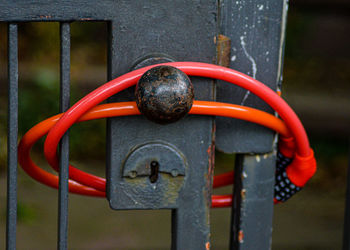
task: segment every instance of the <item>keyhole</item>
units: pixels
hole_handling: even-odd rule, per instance
[[[157,161],[152,161],[150,165],[151,169],[151,173],[149,178],[150,178],[151,183],[155,183],[156,182],[158,178],[159,164]]]

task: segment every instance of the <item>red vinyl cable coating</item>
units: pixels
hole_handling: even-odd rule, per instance
[[[255,109],[237,105],[214,102],[199,101],[195,101],[189,114],[195,114],[199,115],[204,114],[217,115],[240,119],[260,124],[276,131],[282,135],[288,137],[289,133],[288,129],[282,121],[270,114]],[[30,151],[34,144],[51,129],[63,114],[59,114],[43,121],[31,128],[22,138],[18,147],[19,163],[27,174],[36,180],[44,184],[58,189],[58,176],[52,174],[43,170],[33,162],[30,156]],[[109,117],[133,115],[139,115],[140,113],[136,106],[136,102],[124,102],[120,103],[105,104],[94,107],[82,116],[77,122],[81,122],[95,119],[99,119]],[[74,193],[92,196],[105,197],[105,188],[102,192],[88,186],[83,185],[72,180],[69,180],[69,191]],[[222,207],[229,206],[232,201],[232,195],[212,195],[212,207]],[[233,183],[233,172],[230,172],[214,177],[213,187],[217,187]],[[105,179],[95,176],[100,184],[105,187]]]
[[[57,176],[45,171],[36,165],[32,160],[30,156],[30,151],[37,140],[46,135],[53,125],[58,121],[62,114],[58,114],[43,121],[31,128],[22,138],[18,147],[18,157],[19,163],[27,174],[36,180],[44,184],[54,188],[58,188],[58,176]],[[94,119],[97,119],[114,116],[118,116],[135,115],[140,114],[134,102],[126,103],[114,103],[113,105],[109,104],[100,105],[92,109],[78,120],[78,122],[86,121]],[[94,196],[105,197],[105,191],[99,191],[93,188],[83,185],[72,180],[69,180],[69,191],[73,193]],[[105,185],[105,179],[95,176],[95,180],[100,184]]]
[[[233,184],[234,176],[234,172],[232,171],[224,173],[214,176],[213,181],[213,188],[223,187],[224,186],[228,185]]]
[[[313,174],[316,168],[316,163],[313,157],[313,153],[310,149],[308,140],[304,129],[298,118],[290,107],[276,93],[266,86],[258,81],[244,74],[234,70],[212,64],[189,62],[176,62],[154,65],[139,69],[121,76],[103,85],[84,97],[63,114],[55,117],[54,121],[49,119],[32,128],[31,131],[36,131],[37,134],[42,134],[39,138],[49,131],[44,146],[44,151],[46,159],[53,168],[58,171],[58,160],[56,148],[63,134],[77,121],[90,120],[87,118],[90,114],[91,119],[96,119],[92,113],[97,112],[98,114],[98,109],[92,108],[109,97],[135,84],[144,72],[153,67],[160,65],[168,65],[176,67],[189,75],[213,78],[229,82],[237,85],[250,91],[262,99],[272,107],[280,116],[286,124],[286,126],[278,119],[283,125],[283,129],[280,131],[270,124],[265,124],[260,117],[256,119],[249,120],[251,116],[241,117],[236,117],[258,123],[276,130],[281,134],[284,142],[288,141],[288,147],[285,151],[298,157],[297,161],[288,168],[295,168],[295,171],[289,169],[289,172],[298,183],[305,183]],[[70,166],[69,172],[70,182],[70,191],[77,193],[83,193],[89,195],[100,196],[104,196],[105,186],[105,180]],[[59,186],[57,176],[48,177],[49,173],[37,167],[31,160],[29,154],[28,145],[32,146],[35,142],[28,140],[28,136],[23,138],[19,146],[19,158],[21,164],[27,164],[23,161],[29,157],[29,163],[24,168],[28,173],[28,167],[31,174],[35,173],[35,178],[50,186],[55,187]],[[207,107],[204,102],[197,101],[197,106],[193,106],[190,114],[214,115],[232,117],[232,105],[221,103],[209,103]],[[213,196],[213,206],[225,206],[232,202],[232,195],[227,196]],[[233,183],[229,179],[231,172],[214,178],[214,186],[216,187]],[[123,114],[124,107],[118,106],[122,111],[116,115],[132,115],[127,112]],[[297,163],[301,163],[302,166],[297,169]],[[47,126],[50,122],[49,128],[40,128]],[[307,166],[313,164],[313,169]],[[50,180],[41,180],[44,178],[49,178]],[[243,107],[239,107],[246,111],[248,110]],[[94,112],[85,113],[90,110]],[[309,168],[308,172],[303,170]]]
[[[301,156],[309,156],[310,152],[308,139],[303,126],[294,112],[283,99],[278,96],[275,92],[260,82],[240,72],[227,68],[211,64],[191,62],[176,62],[172,63],[158,64],[159,65],[170,65],[178,68],[187,74],[193,76],[197,76],[213,78],[229,82],[235,84],[248,90],[255,94],[268,103],[281,117],[286,123],[292,135],[295,139],[297,146],[297,153]],[[49,132],[45,141],[44,148],[45,157],[50,165],[56,170],[58,170],[58,166],[57,147],[60,140],[63,135],[75,121],[90,109],[111,96],[131,86],[136,84],[138,80],[145,71],[158,65],[151,66],[142,68],[125,74],[107,83],[96,89],[84,97],[70,108],[64,114]],[[91,186],[102,191],[105,187],[91,176],[75,168],[71,167],[69,171],[69,177],[84,185]]]
[[[228,207],[232,205],[232,195],[212,195],[212,207],[220,208],[221,207]]]

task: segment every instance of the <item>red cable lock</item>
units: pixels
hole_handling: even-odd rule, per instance
[[[106,104],[95,107],[99,103],[136,83],[143,73],[153,67],[161,65],[168,65],[176,67],[189,75],[213,78],[229,82],[237,85],[250,91],[265,101],[280,115],[284,122],[270,114],[254,109],[230,104],[213,102],[195,101],[189,114],[224,116],[241,119],[260,124],[276,131],[280,134],[279,152],[277,164],[283,165],[287,162],[287,166],[276,167],[275,202],[284,201],[306,184],[316,171],[316,162],[305,131],[299,119],[287,103],[268,87],[256,80],[240,72],[227,68],[211,64],[191,62],[175,62],[149,66],[125,74],[103,85],[90,93],[75,104],[64,113],[50,118],[36,125],[24,135],[19,145],[19,163],[28,174],[36,180],[54,188],[58,188],[58,177],[47,172],[38,167],[30,158],[30,150],[37,140],[48,133],[44,147],[45,156],[50,165],[58,172],[57,146],[64,133],[76,122],[115,116],[136,115],[140,114],[134,102]],[[84,172],[70,165],[69,170],[69,191],[75,193],[101,197],[105,196],[105,179]],[[221,207],[230,206],[232,202],[232,195],[212,195],[212,207]],[[233,172],[214,177],[213,187],[219,187],[233,183]]]

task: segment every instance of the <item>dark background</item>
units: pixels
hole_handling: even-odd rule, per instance
[[[318,163],[318,172],[303,191],[284,204],[275,206],[274,224],[272,245],[274,249],[340,249],[342,244],[342,234],[349,149],[350,127],[350,1],[342,0],[296,0],[290,2],[288,17],[285,54],[283,90],[282,95],[296,112],[304,124],[315,152]],[[164,211],[125,211],[117,212],[110,210],[105,200],[70,195],[69,249],[153,249],[168,249],[170,242],[170,211]],[[59,31],[58,23],[26,23],[19,26],[19,83],[20,87],[19,120],[19,129],[20,137],[36,123],[58,112],[59,80]],[[57,200],[57,191],[44,186],[35,182],[19,169],[18,240],[18,249],[56,249]],[[106,23],[80,23],[72,23],[72,103],[106,81]],[[94,121],[75,126],[71,132],[71,160],[81,169],[104,176],[105,138],[105,121]],[[6,201],[6,171],[7,59],[6,24],[0,23],[0,208],[0,249],[5,247]],[[212,249],[227,249],[229,233],[230,209],[214,209],[212,213],[213,228],[212,237]],[[217,153],[215,172],[219,173],[232,169],[234,157]],[[33,159],[48,169],[42,156],[40,143],[34,150]],[[218,192],[230,192],[233,188],[229,187]]]

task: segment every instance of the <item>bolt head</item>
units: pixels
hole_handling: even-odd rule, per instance
[[[137,105],[140,112],[152,121],[161,124],[167,124],[178,121],[188,113],[192,107],[194,96],[193,86],[190,80],[186,74],[177,68],[170,66],[157,66],[145,72],[137,83],[135,92]]]
[[[171,174],[173,177],[177,177],[178,175],[178,170],[177,169],[173,169],[171,170]]]
[[[137,176],[137,172],[135,171],[130,171],[129,173],[129,177],[132,178],[136,178]]]

